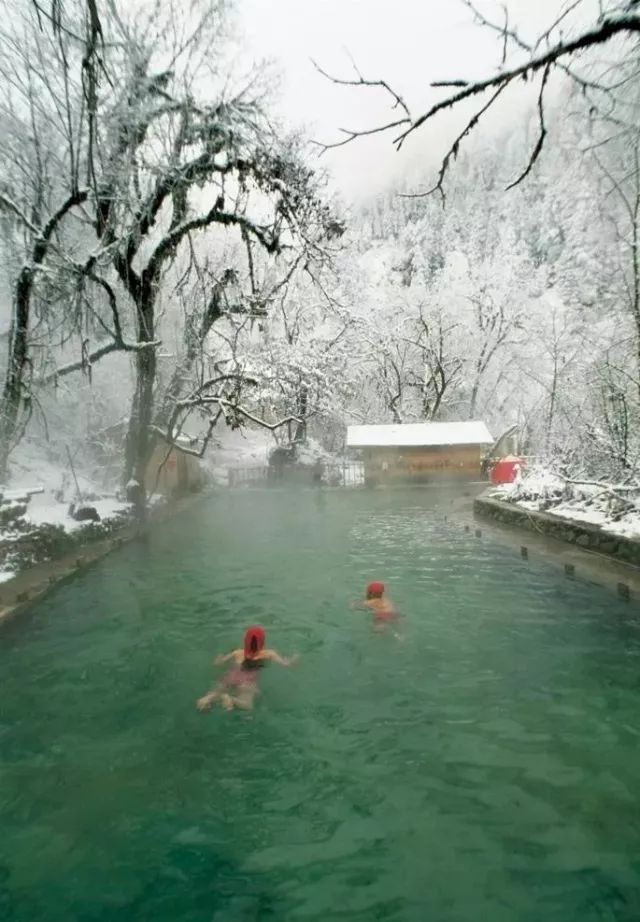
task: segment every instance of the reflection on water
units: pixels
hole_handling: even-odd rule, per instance
[[[0,633],[0,918],[3,922],[140,920],[201,922],[245,920],[460,920],[585,922],[640,919],[640,840],[639,807],[640,622],[634,607],[468,535],[444,517],[448,501],[430,491],[225,493],[142,543],[127,546]],[[297,668],[265,670],[260,679],[263,693],[254,715],[197,714],[193,703],[211,681],[213,655],[233,647],[248,622],[262,623],[279,651],[303,653]],[[365,613],[348,611],[348,602],[373,578],[385,580],[405,618],[402,641],[372,632]]]

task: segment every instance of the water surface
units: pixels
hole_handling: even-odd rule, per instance
[[[392,922],[586,922],[640,919],[640,619],[634,606],[470,534],[444,518],[448,501],[430,489],[389,492],[235,492],[207,500],[149,538],[118,551],[0,632],[0,914],[1,922],[235,922],[239,920],[388,920]],[[295,669],[270,668],[261,674],[262,695],[253,715],[195,712],[194,701],[212,682],[212,656],[238,645],[244,626],[260,622],[280,652],[303,654]],[[402,641],[372,632],[366,614],[348,611],[348,602],[373,578],[386,580],[405,617]]]

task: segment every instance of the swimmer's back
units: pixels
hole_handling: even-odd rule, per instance
[[[398,614],[395,608],[387,599],[382,598],[366,599],[365,605],[372,613],[375,621],[388,621],[395,620]]]
[[[270,662],[275,662],[282,665],[289,665],[290,660],[280,656],[275,650],[267,649],[263,649],[254,655],[247,657],[244,649],[237,649],[231,652],[230,658],[236,666],[246,670],[251,670],[260,669]]]

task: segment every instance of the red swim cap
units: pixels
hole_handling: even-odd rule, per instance
[[[384,593],[385,588],[383,583],[375,581],[368,584],[366,591],[368,596],[375,598],[377,597],[381,597]]]
[[[252,626],[246,630],[244,637],[244,656],[248,659],[254,658],[263,649],[265,642],[265,632],[260,626]]]

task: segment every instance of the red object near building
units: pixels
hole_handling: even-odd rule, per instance
[[[514,482],[520,469],[525,465],[522,459],[514,456],[508,456],[498,460],[491,469],[490,477],[492,484],[506,484]]]

